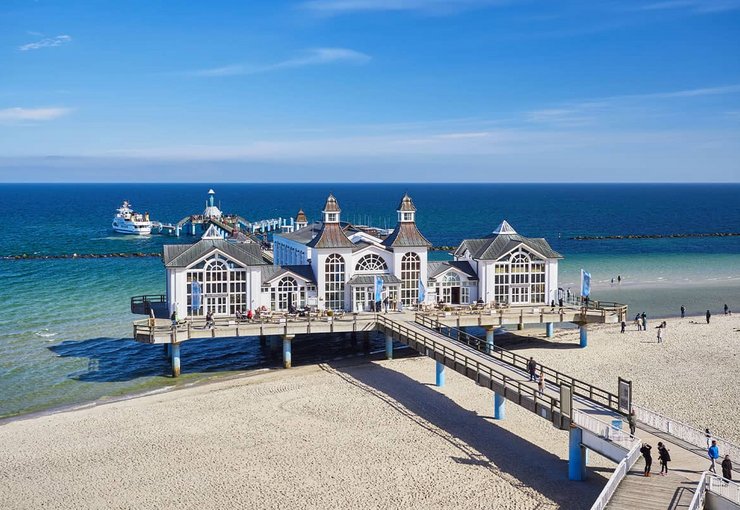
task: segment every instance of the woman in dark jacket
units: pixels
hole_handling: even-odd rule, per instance
[[[651,449],[651,445],[647,444],[643,444],[642,448],[640,450],[645,460],[644,476],[649,478],[652,462]]]
[[[659,459],[661,467],[661,471],[660,474],[665,477],[668,473],[668,463],[671,459],[668,449],[664,446],[662,442],[659,442],[658,445]]]
[[[733,466],[729,455],[725,455],[725,457],[721,465],[722,469],[723,477],[728,480],[732,480],[732,472]]]

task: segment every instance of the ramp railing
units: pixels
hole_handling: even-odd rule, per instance
[[[573,409],[573,421],[580,427],[591,432],[604,439],[620,446],[629,452],[640,440],[628,432],[605,421],[599,419],[578,409]]]
[[[721,497],[731,503],[734,508],[740,508],[740,484],[724,478],[710,472],[704,471],[698,484],[693,498],[688,507],[688,510],[704,510],[707,496],[708,492]]]
[[[485,340],[450,326],[446,326],[435,318],[420,314],[416,314],[415,321],[426,328],[437,331],[451,339],[465,343],[479,351],[507,364],[513,367],[526,371],[529,358],[523,356],[494,345],[493,351],[489,351]],[[547,381],[558,385],[565,384],[571,386],[574,396],[578,396],[616,412],[620,413],[618,395],[609,392],[600,388],[538,363],[538,371],[542,368]]]
[[[640,457],[641,441],[638,439],[636,444],[629,451],[626,457],[620,461],[604,488],[592,506],[590,510],[603,510],[611,499],[621,482]]]

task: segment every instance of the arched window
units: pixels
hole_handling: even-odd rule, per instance
[[[332,254],[327,257],[325,264],[325,308],[328,310],[344,310],[345,271],[345,262],[343,257],[338,254]]]
[[[419,255],[413,252],[404,254],[401,260],[401,278],[402,282],[401,293],[401,301],[403,305],[408,306],[416,304],[418,300],[418,286],[420,275],[420,269],[421,263]]]
[[[451,273],[446,274],[442,282],[442,286],[458,286],[461,284],[461,280],[458,274],[454,272],[449,272]]]
[[[529,257],[525,254],[520,252],[512,255],[510,265],[511,263],[512,284],[524,284],[529,283]]]
[[[226,294],[228,290],[228,267],[225,262],[225,261],[219,258],[215,258],[208,261],[205,266],[205,294]]]
[[[288,310],[292,306],[296,306],[298,285],[294,278],[288,276],[281,279],[278,283],[278,288],[276,304],[277,310]]]
[[[386,262],[383,258],[376,254],[367,254],[360,259],[356,265],[355,271],[387,271],[388,269]]]

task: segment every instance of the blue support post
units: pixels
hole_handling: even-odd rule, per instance
[[[436,387],[444,387],[445,383],[445,365],[437,360],[436,363]]]
[[[172,373],[172,377],[180,377],[180,344],[174,342],[171,346],[171,359]]]
[[[571,427],[569,435],[569,457],[568,466],[569,480],[578,481],[583,481],[586,477],[586,460],[585,447],[581,446],[582,438],[582,430],[576,427]]]
[[[390,335],[386,335],[385,343],[386,359],[393,359],[393,339]]]
[[[292,339],[295,337],[292,335],[285,335],[283,338],[283,364],[285,369],[291,368],[292,359]]]
[[[494,351],[495,339],[494,341],[495,336],[495,332],[493,327],[487,327],[486,330],[486,352],[490,354]]]
[[[546,323],[546,336],[551,339],[554,335],[554,323],[550,322]]]
[[[588,337],[587,324],[583,324],[579,326],[580,336],[580,347],[583,348],[587,347],[588,343]]]
[[[506,400],[504,396],[494,392],[494,419],[499,420],[503,420],[505,417],[505,406]]]

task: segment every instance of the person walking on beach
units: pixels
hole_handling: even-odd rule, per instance
[[[724,304],[724,314],[727,315],[729,309],[727,304]]]
[[[645,332],[647,328],[647,316],[645,312],[642,312],[641,316],[642,322],[642,327]]]
[[[662,442],[658,442],[659,459],[661,467],[661,473],[660,471],[661,476],[666,476],[668,473],[668,463],[671,459],[668,449],[664,446]]]
[[[644,476],[649,478],[652,462],[651,449],[651,445],[644,443],[640,451],[643,456],[645,460]]]
[[[530,381],[536,381],[536,363],[532,356],[529,360],[527,366],[530,377]]]
[[[640,315],[638,312],[635,317],[635,321],[634,321],[637,327],[637,331],[641,331],[641,324]]]
[[[621,284],[621,275],[618,275],[617,280],[618,284]]]
[[[630,432],[630,434],[634,436],[636,428],[636,416],[635,411],[636,410],[632,409],[628,417],[628,421]]]
[[[663,326],[662,324],[657,327],[657,343],[662,343],[663,339]]]
[[[715,440],[712,440],[712,444],[708,449],[708,455],[711,462],[709,470],[716,475],[716,461],[719,457],[719,450]]]
[[[707,310],[706,313],[706,323],[709,324],[710,322],[711,314],[710,310]]]
[[[728,453],[724,458],[721,465],[722,469],[723,477],[728,480],[732,480],[732,468],[733,470],[731,459]]]
[[[685,318],[685,306],[682,305],[680,309],[681,317],[681,318]]]
[[[626,327],[626,322],[623,320],[621,323],[621,333],[625,333]]]

